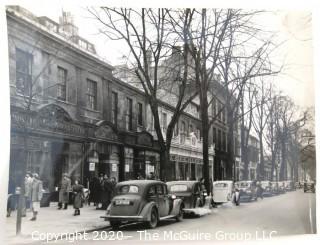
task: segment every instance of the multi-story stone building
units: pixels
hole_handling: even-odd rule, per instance
[[[159,177],[159,148],[153,128],[151,114],[143,91],[113,76],[113,67],[96,54],[94,45],[78,35],[78,29],[73,23],[72,16],[64,12],[58,23],[46,17],[38,17],[18,6],[9,6],[7,10],[11,107],[11,144],[10,167],[11,184],[23,181],[24,163],[27,170],[39,173],[44,183],[44,187],[53,192],[59,184],[63,173],[68,173],[72,179],[79,178],[83,183],[102,172],[111,177],[115,177],[118,181],[135,178],[139,175],[145,177],[152,172]],[[201,126],[197,104],[192,102],[185,112],[181,115],[172,144],[171,161],[171,175],[167,179],[194,179],[202,176],[202,161]],[[174,107],[166,102],[160,102],[160,114],[163,131],[165,131]],[[211,171],[213,167],[213,148],[210,152]]]
[[[21,7],[8,7],[7,16],[9,51],[11,108],[11,121],[12,125],[11,136],[10,175],[14,180],[19,180],[23,171],[22,163],[26,162],[27,170],[39,172],[46,188],[53,190],[60,182],[62,173],[67,172],[74,178],[80,178],[83,182],[99,173],[105,173],[119,180],[135,178],[139,171],[145,172],[145,161],[151,166],[157,165],[159,161],[159,156],[157,144],[150,133],[146,132],[146,104],[144,94],[139,90],[113,77],[112,73],[113,67],[101,59],[95,52],[94,45],[77,35],[77,30],[68,14],[64,13],[59,24],[45,17],[37,17]]]

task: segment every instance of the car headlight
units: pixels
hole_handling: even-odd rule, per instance
[[[173,199],[176,199],[176,195],[171,195],[172,200]]]

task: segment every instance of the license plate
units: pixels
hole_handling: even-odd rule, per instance
[[[115,200],[115,205],[130,205],[130,201],[128,200]]]

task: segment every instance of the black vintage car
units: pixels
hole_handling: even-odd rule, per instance
[[[209,199],[211,198],[207,196],[207,193],[201,190],[201,183],[198,181],[170,181],[172,182],[167,182],[168,190],[170,194],[174,195],[178,198],[182,199],[184,204],[184,214],[188,214],[197,215],[199,214],[196,209],[197,208],[206,206],[210,206],[211,202]]]
[[[236,181],[236,186],[237,186],[240,192],[240,201],[248,201],[257,200],[257,187],[255,181],[238,181],[237,183]]]
[[[164,182],[153,180],[132,180],[118,183],[116,186],[116,194],[112,200],[106,212],[106,215],[100,217],[109,221],[112,228],[117,230],[121,224],[133,222],[141,222],[146,223],[149,228],[155,228],[160,220],[167,219],[176,219],[177,221],[181,221],[183,217],[183,212],[184,204],[182,200],[173,196],[168,193],[167,186]]]
[[[310,191],[314,193],[315,193],[315,183],[312,181],[308,181],[310,182],[304,182],[304,192],[306,192]]]

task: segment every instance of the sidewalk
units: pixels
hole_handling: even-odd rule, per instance
[[[81,208],[81,216],[73,216],[74,210],[71,204],[67,210],[57,210],[57,203],[51,203],[50,207],[41,208],[36,221],[29,221],[32,216],[32,212],[28,211],[27,213],[27,217],[22,218],[21,232],[21,236],[16,236],[16,212],[12,212],[11,217],[6,218],[5,231],[6,236],[5,238],[6,244],[26,244],[35,243],[37,238],[39,240],[39,234],[43,235],[49,233],[56,235],[63,233],[74,233],[100,229],[109,226],[109,223],[99,216],[105,215],[105,210],[96,210],[93,205]]]

